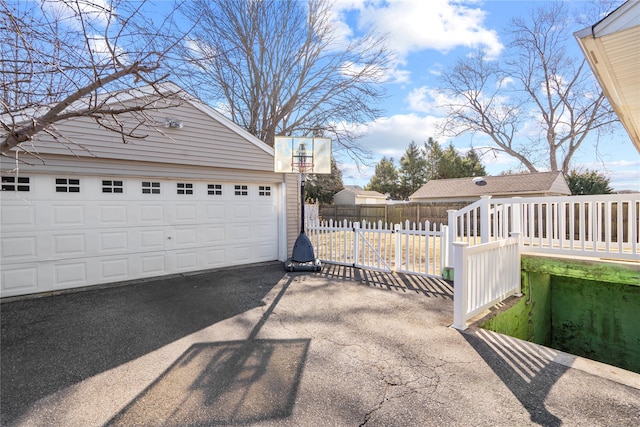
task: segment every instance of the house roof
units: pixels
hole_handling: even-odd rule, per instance
[[[345,186],[345,188],[340,191],[345,191],[350,192],[356,195],[356,196],[367,197],[372,197],[383,198],[387,199],[385,195],[376,191],[371,191],[362,189],[360,186]]]
[[[561,195],[570,195],[570,190],[561,171],[498,176],[488,176],[483,178],[487,185],[477,185],[472,177],[436,180],[430,180],[409,197],[411,199],[433,199],[470,197],[479,197],[483,195],[504,196],[513,196],[543,193]]]
[[[628,1],[599,22],[574,34],[581,48],[586,59],[610,103],[627,131],[636,148],[640,153],[640,50],[637,45],[640,38],[640,1]]]

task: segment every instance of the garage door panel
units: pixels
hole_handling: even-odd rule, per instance
[[[174,252],[173,256],[175,257],[175,266],[177,271],[187,271],[196,269],[198,266],[197,262],[198,258],[197,251],[192,250],[190,251],[178,251]]]
[[[251,227],[248,225],[236,225],[238,226],[233,226],[233,231],[232,229],[233,236],[233,240],[236,242],[248,242],[250,239],[251,235],[250,231]]]
[[[165,224],[165,206],[161,204],[143,204],[139,206],[139,213],[138,218],[140,226]]]
[[[174,239],[176,248],[187,247],[192,247],[198,245],[198,231],[199,227],[196,226],[186,227],[179,228],[176,227],[174,230]]]
[[[0,219],[0,223],[3,227],[3,232],[6,226],[10,230],[29,228],[35,226],[35,206],[19,205],[10,205],[5,201],[3,199],[2,206],[2,214]]]
[[[127,226],[127,207],[122,205],[112,204],[106,205],[98,205],[100,223],[104,226]]]
[[[54,283],[56,288],[63,289],[69,287],[82,286],[88,283],[87,272],[88,270],[86,261],[74,262],[59,262],[54,265]]]
[[[51,209],[52,213],[51,212],[52,226],[55,227],[67,227],[71,225],[78,225],[80,226],[85,225],[86,220],[85,217],[85,205],[53,205]]]
[[[205,264],[205,268],[212,268],[219,267],[225,265],[226,260],[225,259],[225,248],[217,248],[211,249],[209,248],[205,250],[206,259]]]
[[[3,233],[0,255],[3,261],[13,263],[19,262],[20,263],[37,260],[37,239],[35,235],[31,235],[23,236],[24,235],[8,236]]]
[[[131,273],[129,265],[129,258],[123,257],[124,258],[108,259],[102,260],[99,262],[100,266],[100,273],[99,282],[110,282],[127,280]]]
[[[165,261],[165,253],[157,253],[151,254],[143,255],[139,257],[139,263],[140,267],[139,271],[141,276],[148,276],[161,275],[166,274]]]
[[[191,223],[197,220],[197,206],[194,202],[194,204],[180,205],[175,205],[174,208],[172,217],[168,218],[170,222],[172,220],[178,223],[184,222]]]
[[[33,265],[27,265],[23,267],[17,266],[13,266],[9,268],[3,268],[0,276],[2,279],[2,291],[16,294],[34,292],[38,292],[39,280],[38,267]]]
[[[139,231],[139,249],[143,251],[158,250],[164,249],[165,245],[165,240],[169,240],[165,238],[165,230],[164,226],[159,228],[149,228]]]
[[[85,256],[87,252],[85,234],[81,233],[68,233],[64,234],[53,234],[53,257],[56,259],[75,256]]]
[[[225,205],[222,201],[217,204],[207,204],[206,209],[206,218],[211,221],[223,221],[225,218]]]
[[[219,225],[219,226],[208,227],[206,233],[206,242],[204,243],[210,244],[214,243],[225,242],[227,238],[226,226]]]
[[[112,230],[99,232],[99,253],[107,253],[116,252],[125,253],[130,250],[129,233],[125,230],[122,229],[118,230]]]

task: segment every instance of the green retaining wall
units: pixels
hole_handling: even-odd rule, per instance
[[[592,260],[522,255],[522,296],[508,309],[496,313],[481,321],[480,326],[487,329],[640,373],[640,264],[612,262]]]

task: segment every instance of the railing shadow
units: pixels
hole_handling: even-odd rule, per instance
[[[460,333],[520,402],[529,413],[531,421],[537,424],[547,426],[561,426],[563,421],[546,408],[545,401],[552,388],[555,384],[569,368],[551,360],[552,354],[544,356],[545,348],[533,345],[501,334],[474,328]]]
[[[325,264],[321,272],[315,274],[328,278],[358,282],[363,285],[380,289],[405,293],[413,293],[432,298],[443,298],[449,300],[453,299],[453,286],[441,278],[432,277],[401,273],[395,273],[364,269],[348,266],[333,264]]]

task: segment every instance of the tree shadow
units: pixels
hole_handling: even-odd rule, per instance
[[[460,333],[520,402],[529,413],[531,421],[537,424],[547,426],[562,426],[562,420],[548,410],[545,405],[545,401],[554,384],[562,377],[569,367],[553,362],[551,353],[545,355],[546,349],[511,337],[482,329],[471,328]]]

